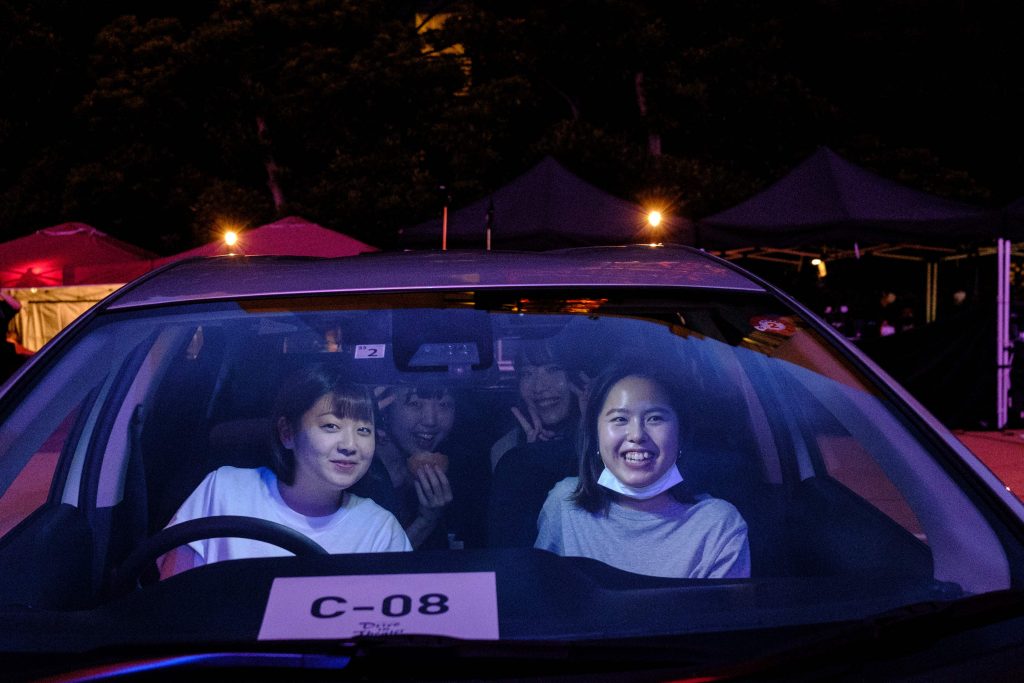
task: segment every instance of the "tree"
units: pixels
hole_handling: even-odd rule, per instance
[[[122,238],[166,253],[204,242],[224,220],[251,225],[295,212],[379,246],[398,246],[397,229],[439,214],[443,193],[459,205],[478,199],[551,153],[587,180],[626,199],[658,203],[695,218],[735,205],[785,173],[821,144],[902,183],[951,198],[995,204],[1017,198],[1024,176],[1019,126],[1024,87],[1008,67],[1022,56],[1002,9],[936,0],[752,2],[748,0],[682,0],[671,5],[643,0],[527,0],[511,4],[457,0],[408,3],[344,0],[154,0],[142,6],[124,0],[95,6],[64,0],[0,0],[0,87],[0,228],[13,237],[32,227],[69,219],[89,221]],[[434,14],[433,24],[417,20],[416,10]]]
[[[134,241],[178,248],[207,239],[220,217],[251,224],[296,211],[376,243],[380,230],[412,215],[417,207],[399,200],[411,197],[426,202],[434,180],[423,164],[433,127],[449,94],[463,86],[463,73],[453,58],[425,58],[408,13],[386,2],[259,2],[222,0],[206,15],[185,23],[174,17],[119,17],[99,33],[93,63],[94,85],[75,110],[89,133],[89,144],[68,176],[70,193],[84,213],[102,203],[117,202],[125,224],[156,228],[157,234],[137,234]],[[180,225],[192,226],[182,240]]]

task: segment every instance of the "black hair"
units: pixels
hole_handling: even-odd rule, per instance
[[[446,442],[458,428],[461,413],[460,406],[463,402],[460,392],[456,388],[440,383],[430,382],[420,384],[410,383],[404,383],[392,386],[392,390],[395,394],[395,400],[381,410],[382,436],[386,436],[396,447],[400,448],[392,433],[392,412],[399,404],[400,396],[404,393],[404,399],[407,403],[413,397],[428,400],[443,400],[446,396],[451,399],[454,409],[454,417],[452,427],[442,443]]]
[[[555,342],[555,337],[535,340],[524,340],[519,346],[514,359],[514,367],[521,389],[525,371],[527,366],[539,368],[546,366],[556,366],[564,372],[567,382],[572,386],[574,370],[568,367],[565,354],[562,345]],[[570,395],[570,405],[566,416],[556,425],[550,425],[563,435],[574,435],[579,419],[579,402],[575,396]],[[522,406],[525,410],[525,402]]]
[[[535,366],[556,365],[564,367],[566,363],[562,357],[560,346],[556,345],[551,338],[539,340],[524,340],[519,344],[514,361],[514,367],[517,374],[521,372],[524,366]]]
[[[423,399],[429,399],[438,400],[442,399],[447,395],[455,400],[455,393],[451,388],[437,384],[425,384],[423,385],[399,385],[398,389],[408,389],[407,399],[413,396]]]
[[[295,472],[294,453],[281,443],[278,428],[280,420],[285,420],[292,432],[297,433],[300,428],[302,416],[322,398],[329,395],[333,403],[332,413],[338,417],[364,421],[376,426],[375,405],[371,393],[366,387],[344,381],[337,369],[325,364],[316,364],[301,369],[288,377],[283,383],[274,403],[272,427],[273,431],[271,467],[281,482],[288,485],[293,484]]]
[[[597,483],[604,468],[600,453],[597,429],[599,414],[609,392],[622,379],[635,376],[648,379],[662,389],[676,415],[679,426],[679,445],[681,452],[688,452],[692,434],[688,419],[689,407],[684,399],[687,383],[683,375],[674,369],[641,360],[633,361],[621,361],[608,369],[596,378],[588,388],[587,402],[583,411],[577,442],[577,452],[579,460],[579,477],[577,487],[571,498],[578,505],[591,513],[606,512],[612,499],[612,493]],[[674,487],[670,491],[677,500],[686,503],[693,502],[693,494],[685,482]],[[678,458],[674,466],[679,467],[680,463]]]

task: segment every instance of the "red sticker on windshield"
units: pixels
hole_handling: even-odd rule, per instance
[[[753,328],[757,331],[770,333],[788,337],[793,335],[797,329],[791,318],[780,316],[766,316],[762,315],[751,318],[750,322]]]

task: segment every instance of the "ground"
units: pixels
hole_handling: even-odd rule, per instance
[[[993,471],[1019,499],[1024,500],[1024,431],[1016,430],[1006,430],[1002,431],[954,431],[954,434]]]

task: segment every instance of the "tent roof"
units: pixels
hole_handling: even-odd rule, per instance
[[[767,189],[736,206],[699,221],[700,246],[723,247],[750,246],[789,247],[828,244],[907,242],[922,244],[952,244],[994,239],[998,233],[999,217],[997,212],[941,198],[906,187],[870,172],[844,159],[826,147],[821,148]]]
[[[38,287],[91,284],[123,283],[138,274],[140,266],[147,270],[155,254],[112,237],[87,224],[70,222],[43,229],[29,235],[0,244],[0,287]],[[124,268],[132,273],[121,273]]]
[[[497,247],[535,249],[576,245],[632,243],[652,240],[646,221],[647,212],[643,207],[606,193],[576,176],[551,157],[546,157],[534,167],[486,197],[449,214],[447,237],[450,246],[485,247],[489,210],[493,207],[491,222],[492,245]],[[442,219],[438,218],[401,230],[401,238],[406,245],[440,247],[442,243]],[[663,225],[660,234],[677,234],[689,224],[682,219],[670,218]]]
[[[256,255],[311,256],[331,257],[350,256],[366,252],[377,251],[377,248],[299,217],[291,216],[251,230],[239,232],[239,243],[230,249],[220,240],[159,260],[160,264],[189,257],[226,255],[232,253]]]

